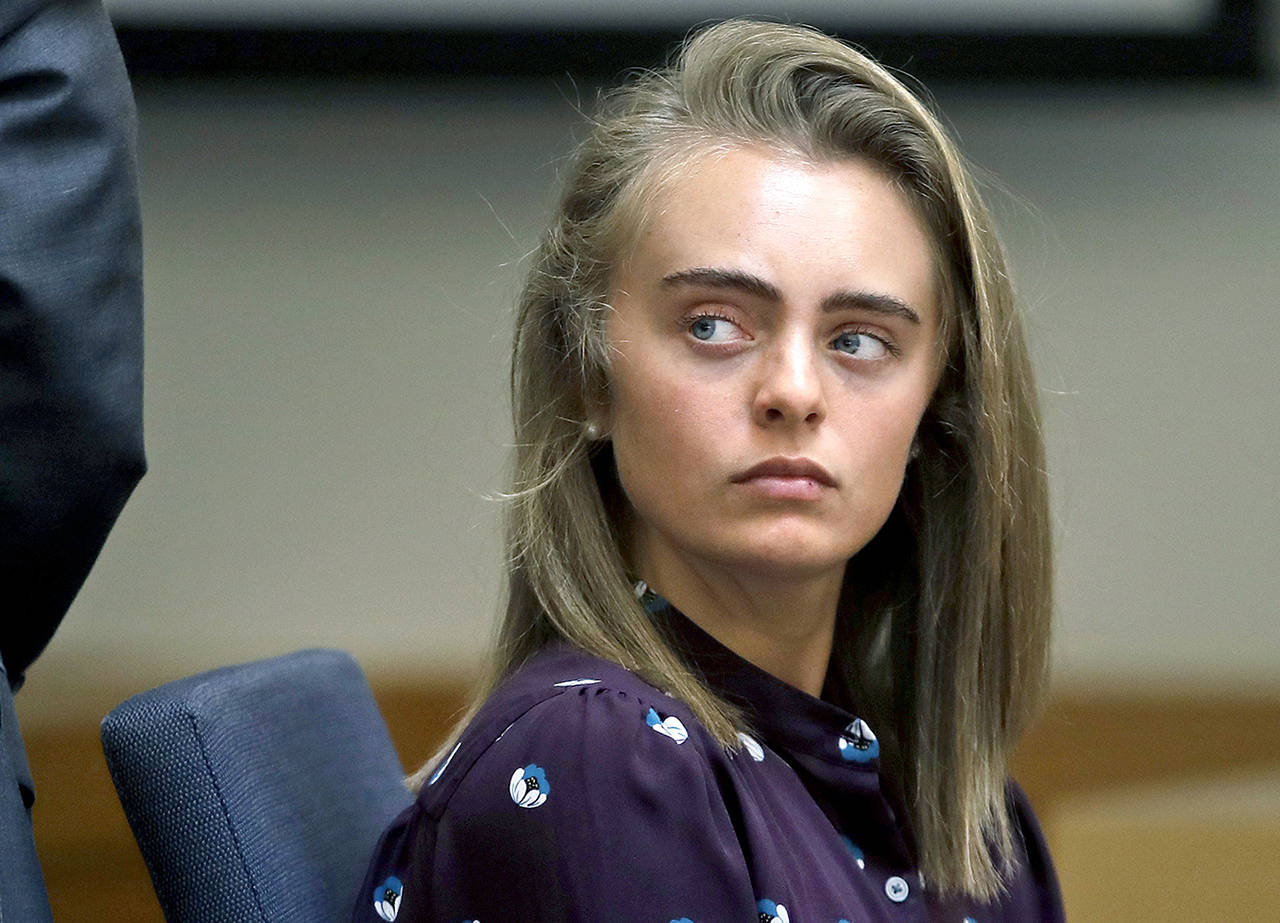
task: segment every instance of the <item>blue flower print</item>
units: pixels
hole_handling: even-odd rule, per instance
[[[854,844],[849,838],[842,835],[840,838],[845,847],[852,856],[860,869],[865,869],[865,857],[863,851]]]
[[[381,884],[374,888],[373,897],[375,910],[381,919],[390,923],[396,919],[400,908],[404,890],[402,882],[396,876],[390,876]]]
[[[680,719],[674,716],[670,716],[665,719],[661,719],[655,709],[650,708],[646,716],[646,722],[653,730],[670,738],[678,744],[682,744],[688,737],[688,732]]]
[[[789,915],[785,906],[769,900],[758,900],[758,917],[759,923],[790,923]]]
[[[514,803],[520,807],[532,809],[540,806],[545,802],[551,791],[551,787],[542,767],[532,763],[522,768],[518,768],[513,774],[509,784],[509,793]]]
[[[693,921],[686,917],[682,917],[677,920],[671,920],[670,923],[693,923]]]
[[[878,757],[880,748],[878,741],[868,725],[860,718],[855,718],[844,730],[838,741],[838,746],[842,757],[849,762],[866,763]]]

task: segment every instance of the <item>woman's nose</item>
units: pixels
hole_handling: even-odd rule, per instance
[[[825,417],[825,404],[819,366],[819,357],[814,355],[812,345],[796,338],[778,342],[769,352],[762,363],[753,409],[756,422],[763,425],[798,424],[815,424]]]

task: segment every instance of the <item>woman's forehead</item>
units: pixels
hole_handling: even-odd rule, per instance
[[[646,226],[615,271],[614,284],[655,285],[667,277],[698,267],[759,276],[782,290],[826,282],[831,285],[870,287],[926,307],[933,301],[934,263],[929,233],[905,195],[873,163],[852,159],[814,163],[776,152],[751,147],[710,153],[688,164],[688,168],[663,186]]]

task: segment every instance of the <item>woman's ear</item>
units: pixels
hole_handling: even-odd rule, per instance
[[[586,439],[592,442],[609,439],[612,428],[612,415],[607,386],[600,386],[584,399],[585,418],[583,424],[583,432]]]

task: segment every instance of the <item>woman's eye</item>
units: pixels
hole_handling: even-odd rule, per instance
[[[712,343],[725,342],[735,338],[736,325],[725,318],[708,315],[703,315],[693,319],[689,325],[689,332],[699,341]]]
[[[859,359],[875,360],[884,358],[891,352],[885,341],[873,335],[854,331],[848,331],[838,335],[833,342],[833,346],[838,350]]]

